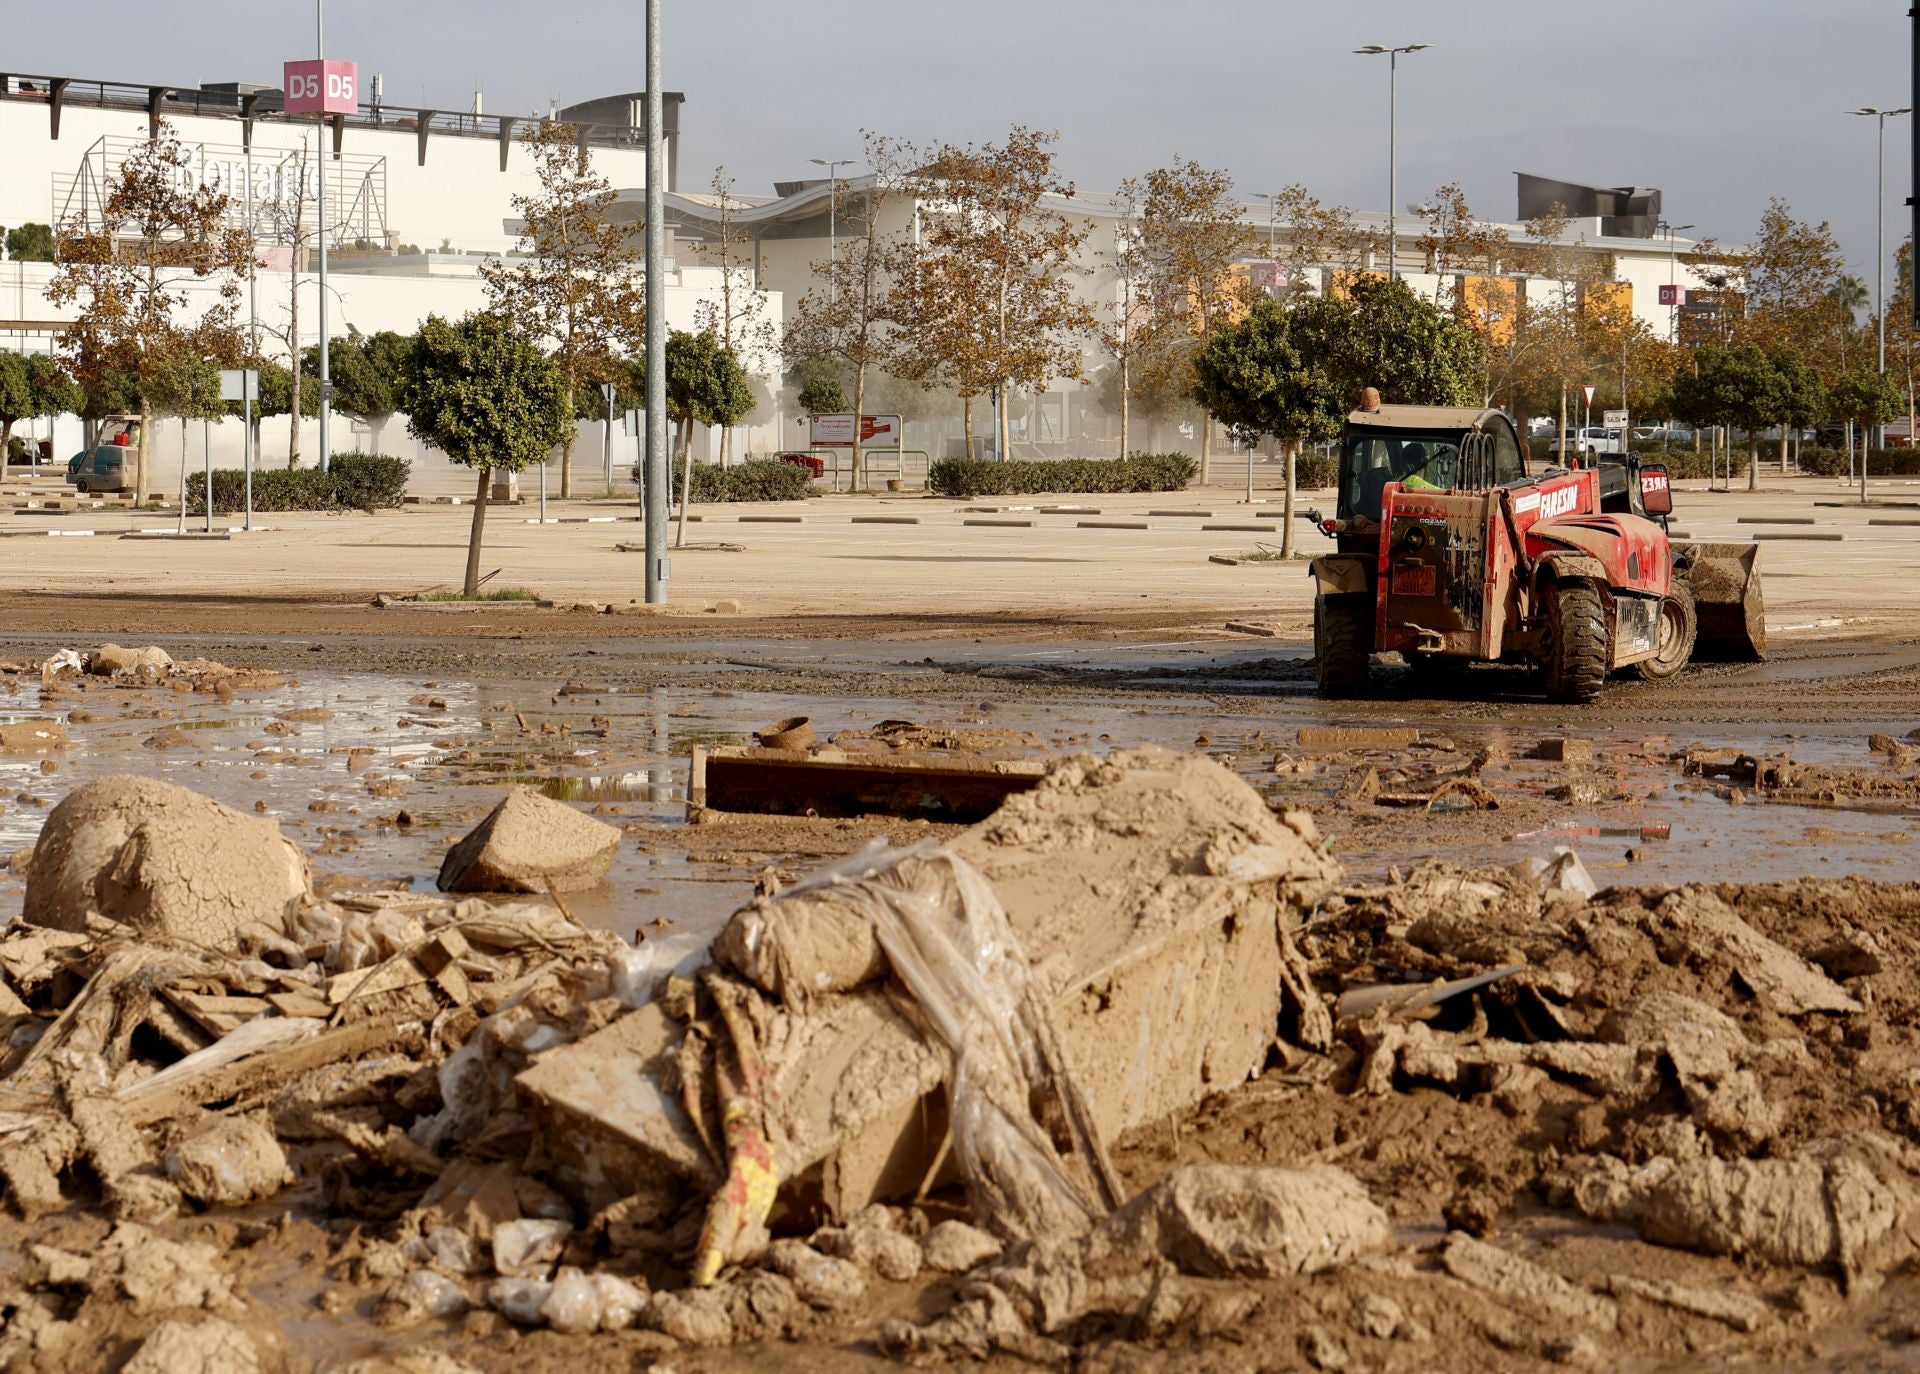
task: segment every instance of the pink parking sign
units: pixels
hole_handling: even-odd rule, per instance
[[[316,59],[285,62],[284,67],[284,108],[288,114],[352,114],[358,109],[357,63]]]

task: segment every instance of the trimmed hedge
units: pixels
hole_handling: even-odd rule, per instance
[[[1295,471],[1295,484],[1297,489],[1317,489],[1334,487],[1338,481],[1338,458],[1310,450],[1297,455]]]
[[[810,471],[799,465],[772,459],[760,459],[725,468],[697,462],[693,465],[689,500],[695,504],[771,502],[805,499],[817,494]],[[676,460],[671,468],[672,502],[678,503],[685,465]],[[636,463],[631,470],[631,476],[637,485],[642,481],[641,467]]]
[[[1188,486],[1198,470],[1194,459],[1179,453],[1157,454],[1136,454],[1113,460],[1070,459],[1047,461],[1015,461],[944,459],[930,464],[927,480],[928,491],[951,498],[1044,494],[1104,494],[1176,491]]]
[[[328,469],[256,468],[253,474],[253,509],[257,512],[321,511],[393,509],[401,506],[412,464],[407,460],[385,455],[344,453],[333,455]],[[245,510],[246,476],[244,470],[216,469],[213,474],[214,507],[221,514]],[[188,511],[205,509],[205,472],[190,472],[187,479]]]
[[[1908,448],[1868,450],[1867,455],[1867,472],[1869,477],[1884,476],[1920,476],[1920,450]],[[1809,445],[1800,450],[1800,467],[1803,472],[1823,476],[1845,476],[1849,471],[1847,451],[1842,448],[1817,447]],[[1773,454],[1777,459],[1777,442],[1773,447]],[[1763,449],[1763,460],[1768,456]]]

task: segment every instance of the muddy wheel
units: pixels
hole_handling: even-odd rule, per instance
[[[1335,594],[1316,597],[1314,635],[1317,690],[1324,696],[1345,695],[1362,690],[1367,682],[1373,635],[1373,601],[1367,594]]]
[[[1658,651],[1655,656],[1636,665],[1639,676],[1647,680],[1662,680],[1676,675],[1691,660],[1697,633],[1697,609],[1692,591],[1684,581],[1676,578],[1671,585],[1668,597],[1663,601],[1658,632]]]
[[[88,493],[89,489],[86,481],[83,479],[75,482],[76,492],[83,495]]]
[[[1596,698],[1604,682],[1610,663],[1607,624],[1599,592],[1588,582],[1572,581],[1554,584],[1548,591],[1545,610],[1546,630],[1543,659],[1546,693],[1551,701],[1584,704]]]

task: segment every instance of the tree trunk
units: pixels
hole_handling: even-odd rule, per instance
[[[967,394],[962,396],[963,404],[963,418],[965,451],[967,459],[971,460],[974,456],[973,395]]]
[[[561,445],[561,459],[559,499],[565,500],[570,498],[571,451],[577,438],[577,421],[573,418],[575,414],[575,405],[573,388],[570,381],[564,389],[565,412],[568,418],[567,425]]]
[[[292,390],[288,468],[292,470],[298,467],[300,454],[300,429],[302,414],[302,354],[299,343],[298,278],[297,273],[292,276],[293,284],[290,294],[290,319],[288,337],[290,342]]]
[[[692,466],[689,453],[688,459],[682,463],[679,517],[675,543],[676,548],[684,546],[690,499],[691,476]],[[690,419],[686,424],[691,425]]]
[[[1123,459],[1128,455],[1130,439],[1130,366],[1128,353],[1122,352],[1120,359],[1120,437],[1119,456]]]
[[[152,417],[150,405],[143,396],[140,411],[140,432],[135,455],[135,504],[143,507],[149,499],[149,439]]]
[[[1783,422],[1781,429],[1779,455],[1780,471],[1783,478],[1789,474],[1789,433],[1787,425]]]
[[[855,490],[865,489],[866,484],[865,458],[861,440],[861,420],[864,404],[866,366],[864,360],[856,368],[855,390],[853,400],[853,438],[851,486]]]
[[[1559,448],[1557,462],[1560,467],[1572,467],[1566,449],[1567,427],[1568,392],[1564,380],[1561,385],[1558,427],[1556,437]]]
[[[1210,479],[1211,429],[1210,417],[1203,409],[1199,416],[1199,479],[1202,486],[1206,485]]]
[[[1284,445],[1285,493],[1283,509],[1282,542],[1282,559],[1291,560],[1295,552],[1295,520],[1297,457],[1300,447],[1299,441],[1286,441]]]
[[[1010,404],[1012,397],[1011,384],[1003,380],[998,390],[997,410],[997,433],[998,457],[1005,462],[1011,458],[1011,447]]]
[[[1748,456],[1749,460],[1748,483],[1748,489],[1752,491],[1757,490],[1757,472],[1759,460],[1759,450],[1760,442],[1757,431],[1750,430],[1748,437]]]
[[[491,470],[485,467],[477,468],[478,476],[463,589],[463,596],[472,598],[478,595],[481,553],[485,518],[488,501]]]

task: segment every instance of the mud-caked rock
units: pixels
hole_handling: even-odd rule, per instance
[[[200,1374],[255,1374],[263,1367],[258,1350],[249,1335],[236,1325],[217,1318],[209,1318],[196,1322],[176,1320],[161,1323],[122,1367],[125,1374],[175,1374],[192,1369]]]
[[[143,776],[109,775],[78,787],[51,810],[34,851],[23,910],[25,923],[74,932],[84,932],[90,911],[150,936],[173,936],[216,948],[228,946],[239,927],[252,920],[278,926],[288,908],[309,893],[309,869],[301,851],[281,835],[275,822],[245,815],[186,788]]]
[[[86,658],[87,673],[103,676],[127,674],[154,679],[165,677],[175,664],[171,656],[156,646],[133,649],[109,643],[102,646]]]
[[[225,1117],[181,1140],[168,1150],[164,1160],[167,1172],[186,1196],[203,1205],[230,1205],[255,1201],[273,1195],[293,1180],[286,1156],[273,1132],[256,1116]]]
[[[1002,1249],[1002,1243],[987,1231],[958,1220],[946,1220],[931,1228],[921,1243],[926,1267],[940,1273],[953,1274],[963,1273],[999,1255]]]
[[[439,889],[451,892],[521,892],[574,891],[593,887],[605,879],[621,837],[619,830],[528,788],[516,787],[477,827],[448,851],[438,878]]]
[[[1166,1258],[1185,1274],[1210,1278],[1247,1277],[1268,1278],[1323,1272],[1391,1245],[1391,1227],[1386,1214],[1354,1177],[1333,1166],[1322,1165],[1300,1170],[1219,1165],[1188,1165],[1167,1176],[1112,1216],[1104,1228],[1118,1249],[1134,1248]]]

